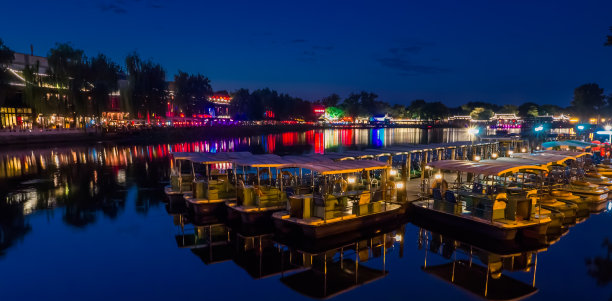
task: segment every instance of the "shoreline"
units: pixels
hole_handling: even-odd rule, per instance
[[[302,124],[286,125],[256,125],[234,126],[195,127],[187,128],[161,128],[128,130],[120,132],[86,132],[81,130],[59,131],[53,130],[36,132],[6,132],[0,133],[0,148],[28,146],[42,146],[48,143],[57,143],[58,145],[76,143],[85,145],[105,142],[126,143],[157,143],[162,142],[167,143],[187,141],[211,138],[238,137],[281,133],[291,131],[300,131],[334,129],[364,129],[387,128],[418,128],[422,129],[435,128],[455,128],[456,126],[446,124],[438,125],[420,125],[360,126],[326,126]]]

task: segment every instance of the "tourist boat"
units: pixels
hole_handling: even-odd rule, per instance
[[[375,235],[358,239],[321,250],[311,250],[291,245],[281,245],[283,249],[287,248],[291,254],[284,264],[293,267],[298,267],[297,272],[286,273],[282,275],[280,281],[289,288],[309,298],[322,299],[329,299],[350,291],[359,287],[383,278],[388,275],[386,264],[386,260],[395,243],[403,243],[403,231],[379,233]],[[375,258],[381,258],[379,268],[365,263]]]
[[[195,215],[211,215],[215,214],[224,215],[225,211],[225,201],[236,200],[236,189],[235,174],[232,173],[232,162],[240,157],[251,156],[251,153],[238,153],[228,152],[226,153],[216,153],[210,154],[206,153],[202,153],[190,159],[194,172],[193,188],[191,193],[185,193],[184,198],[188,208]],[[203,169],[205,176],[196,176],[196,169]]]
[[[451,160],[430,162],[427,166],[443,171],[448,171],[457,175],[455,190],[447,189],[444,173],[440,172],[435,175],[435,180],[431,182],[430,198],[412,202],[414,214],[424,216],[436,222],[444,224],[480,235],[484,235],[497,240],[513,240],[520,233],[521,237],[530,238],[537,238],[546,234],[552,219],[548,216],[537,214],[537,200],[530,196],[538,192],[527,183],[523,183],[522,187],[514,187],[506,180],[519,178],[517,174],[524,171],[538,171],[542,173],[547,172],[546,167],[509,162],[482,162]],[[462,173],[467,173],[467,183],[462,183]]]
[[[284,235],[295,234],[311,238],[327,237],[347,232],[366,230],[370,227],[384,223],[393,222],[399,218],[401,205],[390,202],[392,191],[392,182],[388,181],[388,171],[390,167],[384,162],[365,160],[350,161],[342,161],[321,163],[297,164],[299,168],[309,170],[313,181],[314,193],[304,194],[296,194],[290,197],[285,210],[277,212],[272,215],[276,229]]]
[[[608,188],[600,186],[583,181],[574,181],[567,185],[561,188],[561,190],[569,192],[582,198],[589,204],[589,210],[592,212],[599,212],[604,209],[605,209],[608,201]]]
[[[170,185],[164,186],[164,192],[167,198],[170,202],[179,201],[183,202],[183,197],[185,193],[190,193],[192,189],[192,182],[194,178],[194,173],[192,169],[192,165],[188,162],[192,159],[199,156],[199,153],[176,152],[172,154],[170,170],[171,170],[170,179]]]
[[[572,204],[577,206],[576,217],[576,222],[579,222],[590,214],[590,206],[589,202],[585,199],[568,191],[553,189],[550,194],[550,195],[558,201],[563,202],[568,204]]]
[[[275,212],[285,209],[287,198],[287,192],[284,185],[288,181],[294,180],[294,175],[282,168],[288,168],[294,165],[290,162],[272,154],[266,154],[262,155],[256,155],[236,161],[236,173],[241,173],[237,182],[237,198],[226,202],[228,215],[232,220],[239,216],[242,223],[247,224],[254,224],[263,223],[271,221],[270,216]],[[289,179],[285,179],[286,175]]]
[[[612,189],[612,179],[609,178],[601,175],[597,173],[587,173],[583,179],[586,182],[600,186],[605,187],[609,190]],[[612,193],[608,193],[608,199],[612,199]]]
[[[422,268],[424,272],[486,300],[521,300],[532,296],[538,292],[535,283],[538,253],[547,249],[543,248],[529,248],[500,253],[491,251],[487,249],[432,232],[421,229],[419,233],[419,245],[425,249],[425,258]],[[506,275],[504,271],[515,273],[529,273],[533,274],[531,283],[526,283]],[[451,260],[446,263],[431,265],[431,253],[435,254]]]
[[[540,204],[542,208],[547,210],[559,212],[563,215],[561,221],[562,225],[566,226],[577,223],[576,222],[577,213],[578,209],[578,205],[574,203],[560,201],[556,198],[551,195],[543,195],[539,200]]]

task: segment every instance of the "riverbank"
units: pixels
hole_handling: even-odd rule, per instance
[[[154,143],[167,143],[191,141],[214,138],[235,137],[274,134],[291,131],[304,131],[318,129],[351,129],[378,128],[370,125],[354,126],[326,126],[303,124],[275,124],[273,125],[241,125],[205,127],[183,128],[159,128],[139,129],[111,132],[72,130],[40,130],[13,132],[0,132],[0,148],[33,145],[52,144],[90,143],[107,142]],[[394,125],[385,127],[398,128],[441,128],[453,127],[448,125],[435,125],[420,125]]]

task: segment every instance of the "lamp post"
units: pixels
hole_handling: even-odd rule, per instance
[[[608,132],[609,136],[608,142],[611,144],[612,144],[612,127],[611,125],[607,125],[603,128]]]

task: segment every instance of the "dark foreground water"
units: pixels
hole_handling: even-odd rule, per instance
[[[410,222],[395,229],[386,229],[374,237],[351,237],[323,243],[314,250],[277,241],[267,232],[248,233],[245,229],[231,229],[223,225],[193,226],[164,202],[161,189],[169,171],[168,152],[173,151],[233,151],[250,150],[258,152],[291,153],[319,152],[345,148],[379,147],[391,144],[463,140],[467,138],[462,130],[438,130],[426,132],[412,129],[381,130],[344,130],[297,133],[167,145],[103,145],[75,147],[29,149],[2,153],[0,159],[0,300],[264,300],[309,300],[313,297],[332,297],[336,300],[461,300],[482,298],[486,289],[488,297],[499,295],[530,294],[533,300],[568,300],[572,299],[607,300],[612,296],[612,242],[612,217],[610,212],[602,212],[573,227],[556,242],[547,247],[503,249],[481,244],[467,243],[463,236],[451,237],[433,225],[422,225],[426,230]]]

